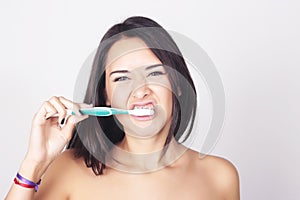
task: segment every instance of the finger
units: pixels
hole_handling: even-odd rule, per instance
[[[46,120],[53,115],[57,113],[57,110],[55,108],[50,102],[46,101],[45,101],[35,115],[34,120],[34,121],[38,121],[43,123]]]
[[[90,108],[94,106],[91,104],[79,103],[75,103],[63,97],[59,97],[60,101],[69,109],[73,109],[71,110],[77,115],[82,115],[82,113],[80,111],[81,108]]]
[[[72,132],[74,128],[77,123],[84,120],[88,118],[90,116],[86,115],[76,116],[73,115],[68,118],[66,123],[64,127],[63,126],[64,132],[63,130],[62,135],[66,140],[67,141],[69,141],[70,140],[72,136]]]
[[[68,119],[71,115],[66,115],[66,116],[61,123],[59,123],[60,128],[63,128],[65,125]]]
[[[77,115],[83,115],[80,113],[80,109],[79,105],[78,105],[75,103],[63,97],[59,97],[59,99],[65,106],[67,108],[71,110]]]
[[[81,109],[88,108],[92,108],[93,106],[93,104],[91,104],[80,103],[78,104],[80,108]],[[80,112],[82,115],[81,111]]]
[[[63,124],[65,120],[65,118],[67,114],[66,108],[62,102],[60,101],[58,97],[52,96],[54,97],[51,97],[49,101],[57,111],[59,116],[58,120],[59,124]]]

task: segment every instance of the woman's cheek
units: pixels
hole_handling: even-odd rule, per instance
[[[111,93],[111,106],[115,108],[127,109],[127,104],[129,97],[129,96],[131,92],[130,86],[128,84],[124,84],[120,83],[122,84],[117,84],[114,88]]]

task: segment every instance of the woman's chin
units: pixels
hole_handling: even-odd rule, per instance
[[[127,124],[124,127],[124,129],[126,134],[134,137],[143,138],[149,138],[154,136],[160,133],[165,125],[166,121],[167,120],[149,120],[139,121],[130,119],[131,123]]]

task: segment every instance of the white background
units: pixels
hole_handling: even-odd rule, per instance
[[[299,147],[300,141],[300,77],[300,54],[300,2],[288,0],[216,1],[156,1],[79,1],[71,1],[54,0],[46,2],[42,1],[0,0],[0,55],[1,129],[0,199],[7,192],[26,151],[32,116],[44,100],[54,95],[62,95],[72,99],[75,80],[82,64],[86,58],[97,46],[105,31],[112,25],[132,15],[143,15],[154,19],[166,28],[183,34],[195,41],[206,51],[216,65],[224,84],[226,97],[226,120],[221,137],[212,153],[228,159],[237,167],[240,175],[241,199],[250,200],[282,199],[295,200],[300,198],[300,151]]]

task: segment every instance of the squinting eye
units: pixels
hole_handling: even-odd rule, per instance
[[[155,71],[151,73],[147,76],[149,77],[150,76],[158,76],[163,75],[166,73],[159,71]]]
[[[123,81],[129,80],[129,78],[125,76],[120,76],[122,77],[118,77],[114,79],[114,82]]]

